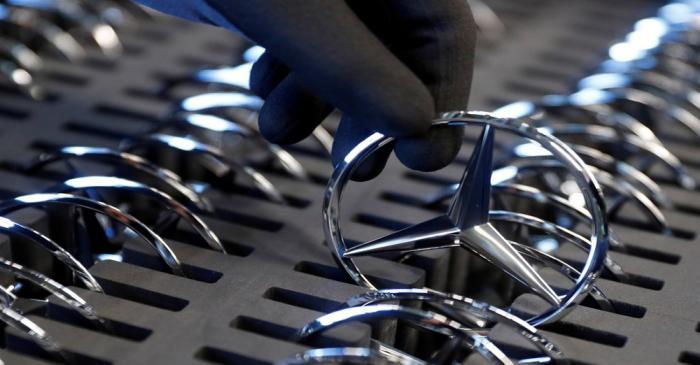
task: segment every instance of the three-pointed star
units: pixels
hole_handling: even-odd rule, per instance
[[[479,139],[446,214],[411,226],[378,239],[354,246],[343,254],[347,258],[385,252],[410,252],[460,246],[470,250],[500,268],[535,293],[553,305],[560,305],[560,298],[541,276],[519,253],[489,222],[489,209],[494,139],[494,133],[491,126],[486,126]]]

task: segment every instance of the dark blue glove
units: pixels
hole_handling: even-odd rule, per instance
[[[373,132],[377,131],[399,138],[395,144],[387,147],[360,167],[353,178],[362,180],[371,178],[380,172],[393,148],[400,160],[411,169],[429,171],[444,167],[455,157],[461,145],[462,132],[454,128],[429,129],[431,120],[438,112],[466,108],[472,76],[476,29],[466,0],[256,0],[138,0],[143,4],[174,15],[238,30],[268,50],[254,65],[251,76],[251,89],[266,100],[259,119],[260,129],[268,140],[281,144],[295,143],[303,139],[336,107],[344,114],[333,145],[333,161],[337,162],[357,143]]]

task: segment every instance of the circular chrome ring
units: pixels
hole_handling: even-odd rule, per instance
[[[115,207],[102,202],[74,195],[58,193],[45,193],[43,194],[33,194],[22,196],[0,203],[0,214],[5,214],[29,207],[37,206],[58,205],[74,206],[84,208],[104,215],[122,224],[132,230],[147,243],[155,249],[158,254],[169,268],[176,274],[181,276],[185,276],[182,265],[168,244],[158,235],[136,218],[123,212],[119,209]]]
[[[456,111],[443,114],[441,118],[434,121],[433,125],[455,127],[470,125],[493,126],[533,140],[549,151],[569,169],[584,197],[586,208],[590,213],[593,221],[590,250],[580,276],[574,285],[560,300],[558,305],[553,305],[541,314],[527,320],[531,325],[538,325],[553,321],[563,316],[592,290],[593,282],[597,279],[605,265],[609,240],[608,224],[604,209],[605,204],[601,190],[593,176],[586,168],[582,160],[564,143],[552,136],[542,133],[522,119],[513,119],[495,118],[486,113]],[[373,289],[377,289],[374,283],[360,271],[352,258],[345,255],[348,248],[341,231],[339,220],[340,205],[342,192],[356,166],[381,147],[393,141],[393,138],[384,136],[380,133],[374,133],[355,147],[336,167],[326,189],[323,210],[323,221],[326,240],[334,256],[339,263],[358,284]]]
[[[33,321],[11,308],[3,304],[0,304],[0,321],[26,335],[36,344],[51,355],[57,359],[62,360],[68,363],[74,363],[74,357],[69,353],[65,352],[61,345],[54,340],[45,330]]]
[[[111,328],[108,322],[101,318],[97,313],[94,308],[90,305],[81,297],[72,290],[41,273],[27,268],[14,262],[0,258],[0,270],[21,277],[44,289],[75,310],[82,316],[99,327],[110,330]],[[11,305],[11,302],[5,304]]]
[[[208,164],[208,168],[217,175],[220,176],[231,171],[247,176],[262,193],[272,201],[285,204],[286,200],[283,195],[267,177],[255,169],[250,166],[242,165],[235,161],[226,157],[224,152],[219,149],[192,139],[188,138],[165,134],[155,133],[131,140],[124,140],[121,144],[120,149],[127,151],[132,151],[136,149],[151,146],[160,145],[184,153],[188,153],[194,155],[204,156]]]
[[[187,186],[177,174],[169,170],[156,165],[138,155],[102,147],[68,146],[52,152],[40,154],[28,167],[27,171],[31,172],[40,169],[44,166],[60,160],[80,159],[84,159],[117,164],[123,166],[127,166],[135,170],[150,176],[159,181],[171,191],[177,193],[176,198],[180,198],[179,201],[185,202],[190,206],[203,211],[211,211],[212,209],[208,202]]]
[[[226,253],[226,251],[217,235],[210,229],[202,219],[193,213],[183,205],[165,193],[159,190],[137,182],[112,176],[86,176],[67,180],[59,185],[51,189],[52,192],[68,193],[79,190],[92,189],[111,189],[119,191],[125,191],[151,199],[176,213],[179,218],[190,224],[195,231],[199,234],[209,247],[222,253]]]
[[[539,333],[537,329],[513,314],[483,302],[477,301],[471,298],[453,294],[449,294],[425,288],[420,289],[414,288],[402,289],[388,289],[376,291],[372,291],[350,298],[346,303],[349,307],[364,306],[387,302],[413,300],[433,302],[443,302],[457,310],[476,325],[474,329],[489,328],[489,322],[495,322],[504,324],[518,331],[520,335],[544,353],[556,364],[569,363],[558,346]]]
[[[87,269],[72,255],[51,239],[31,228],[20,224],[4,217],[0,217],[0,232],[6,234],[11,237],[15,236],[23,238],[35,243],[48,252],[60,262],[66,265],[89,290],[99,292],[104,292],[103,288]]]
[[[394,357],[387,353],[378,351],[370,348],[356,347],[339,347],[335,348],[319,348],[308,350],[298,354],[293,357],[277,363],[277,365],[294,365],[317,364],[345,364],[368,365],[424,365],[423,361],[415,361],[406,357]]]
[[[404,320],[426,330],[458,338],[460,342],[464,341],[469,346],[487,360],[494,364],[515,365],[502,351],[487,338],[481,335],[465,330],[465,324],[458,320],[438,313],[391,304],[375,304],[366,306],[345,308],[320,317],[304,326],[296,335],[301,339],[324,332],[344,324],[360,321],[390,319]]]

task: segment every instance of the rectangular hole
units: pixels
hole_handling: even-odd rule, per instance
[[[678,360],[680,363],[694,365],[700,365],[700,353],[696,353],[684,351],[680,355]]]
[[[230,188],[231,192],[232,192],[249,197],[260,198],[258,199],[269,200],[259,189],[247,186],[244,186],[236,184]],[[311,202],[308,200],[295,197],[291,196],[287,194],[283,194],[283,196],[290,206],[297,208],[304,208],[310,205]],[[255,167],[254,164],[250,166]],[[290,175],[284,174],[286,176]],[[262,172],[262,170],[258,170]]]
[[[662,289],[664,285],[664,281],[656,278],[649,277],[627,272],[627,274],[629,281],[623,284],[635,286],[651,290],[658,291]],[[579,261],[575,261],[570,259],[566,259],[565,261],[572,266],[578,270],[581,270],[583,266],[583,263]],[[608,280],[619,282],[608,270],[603,270],[601,277]]]
[[[90,135],[97,136],[109,139],[122,140],[130,137],[130,135],[115,130],[111,130],[94,125],[96,124],[89,125],[73,122],[68,122],[62,127],[66,130],[80,133]]]
[[[390,230],[400,230],[406,228],[410,224],[398,221],[393,219],[377,216],[373,214],[359,213],[354,217],[353,221],[360,223],[379,228]]]
[[[149,337],[153,331],[149,329],[123,322],[114,320],[106,319],[113,331],[97,327],[82,316],[78,314],[75,310],[64,307],[64,306],[49,302],[47,310],[47,317],[59,321],[75,326],[90,330],[97,331],[108,335],[117,337],[128,340],[139,342],[143,341]]]
[[[619,216],[615,218],[614,223],[627,226],[644,231],[656,233],[660,233],[657,230],[651,227],[647,223],[633,219],[625,218]],[[668,232],[671,236],[682,239],[689,240],[693,240],[696,234],[690,231],[676,227],[669,227]]]
[[[417,172],[408,171],[403,175],[407,178],[411,180],[438,186],[442,187],[456,183],[458,181],[448,179],[433,175],[428,175]]]
[[[357,284],[349,277],[347,273],[336,266],[331,266],[313,262],[303,261],[294,266],[295,271],[331,280],[348,284],[355,285]]]
[[[142,111],[139,111],[120,106],[107,104],[99,104],[93,109],[98,113],[111,116],[119,117],[130,120],[137,121],[154,123],[159,122],[159,118],[155,116]]]
[[[213,217],[225,220],[231,223],[242,225],[247,227],[269,232],[277,232],[283,228],[284,224],[279,222],[244,214],[221,208],[216,208]]]
[[[206,346],[199,349],[195,354],[195,359],[214,364],[233,365],[239,365],[243,364],[250,365],[272,365],[272,363],[252,358],[235,353],[220,349]]]
[[[162,272],[168,274],[172,274],[171,270],[164,264],[162,259],[154,252],[152,254],[146,253],[125,247],[123,250],[123,262],[128,263]],[[222,273],[217,271],[184,263],[182,263],[183,270],[187,276],[184,280],[192,280],[209,284],[217,282],[223,275]]]
[[[86,86],[89,82],[89,78],[81,75],[72,74],[63,72],[55,71],[48,71],[43,75],[46,79],[60,83],[78,87]]]
[[[356,286],[357,284],[348,275],[345,271],[336,266],[331,266],[313,262],[303,261],[294,266],[294,271],[300,272],[322,278]],[[407,287],[405,283],[401,283],[384,278],[380,278],[368,275],[368,278],[372,281],[378,283],[383,287],[403,288]]]
[[[308,294],[298,292],[286,289],[274,287],[267,290],[263,295],[263,297],[274,301],[298,307],[325,313],[329,313],[340,308],[342,303]]]
[[[98,281],[108,295],[117,297],[157,308],[175,312],[183,310],[189,303],[187,300],[141,288],[103,278],[98,278]]]
[[[629,317],[636,318],[643,318],[646,313],[646,308],[641,306],[612,299],[608,298],[614,307],[614,311],[610,311],[613,313]],[[598,310],[602,310],[594,300],[588,295],[580,304],[586,307]]]
[[[30,112],[6,105],[0,105],[0,116],[12,119],[19,120],[26,119],[30,114]]]
[[[555,323],[548,324],[541,326],[541,329],[559,334],[605,345],[620,348],[624,346],[627,340],[627,337],[610,332],[560,321]]]
[[[654,261],[659,262],[676,265],[680,262],[681,257],[677,255],[652,249],[637,246],[629,244],[626,244],[624,249],[613,246],[609,247],[611,251],[620,252],[627,255],[632,256],[638,257]]]
[[[198,234],[181,229],[171,229],[161,235],[167,238],[182,242],[186,242],[201,247],[208,248],[210,247],[203,242]],[[234,242],[220,237],[221,242],[228,254],[240,257],[248,257],[254,250],[254,248],[250,246]]]
[[[20,337],[10,333],[6,333],[5,346],[7,350],[28,356],[36,359],[40,359],[54,364],[57,359],[38,346],[35,342],[23,335]],[[84,365],[111,365],[109,361],[72,351],[67,350],[63,350],[72,363]],[[56,363],[64,363],[63,361]],[[60,339],[56,340],[60,342]]]
[[[263,164],[255,163],[248,163],[259,171],[267,174],[271,174],[283,177],[289,178],[291,176],[281,168],[275,165],[272,165],[268,163]],[[306,172],[308,175],[312,183],[321,186],[325,186],[328,181],[328,177],[319,175],[307,170]],[[309,206],[307,205],[311,203],[309,201],[296,198],[292,199],[296,199],[305,204],[301,207]],[[284,149],[287,149],[286,145]],[[297,202],[296,205],[300,205]]]
[[[84,61],[84,65],[91,68],[102,71],[113,71],[116,67],[116,63],[112,60],[101,57],[88,56]]]
[[[280,340],[292,342],[296,334],[297,330],[293,328],[270,322],[263,320],[245,316],[239,316],[231,322],[230,326],[237,329]]]

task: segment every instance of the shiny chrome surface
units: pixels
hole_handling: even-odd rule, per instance
[[[102,147],[73,146],[69,146],[58,149],[57,151],[40,154],[27,168],[27,172],[32,172],[40,169],[47,165],[58,161],[65,160],[69,161],[73,159],[80,160],[91,160],[108,163],[131,168],[137,171],[145,174],[163,184],[167,191],[175,193],[174,198],[191,208],[198,209],[202,211],[211,211],[212,207],[208,202],[186,185],[177,174],[169,170],[156,165],[138,155]]]
[[[639,189],[623,180],[617,179],[605,171],[600,170],[590,165],[586,165],[586,169],[590,171],[596,179],[599,184],[608,192],[613,192],[624,198],[620,203],[629,200],[636,204],[648,218],[651,223],[660,231],[665,231],[667,228],[666,220],[662,212],[650,198]],[[554,172],[561,171],[565,171],[566,167],[549,155],[550,156],[534,156],[518,160],[511,160],[508,169],[515,169],[517,174],[524,175],[528,174],[533,175],[540,174],[548,170]],[[614,217],[619,204],[615,204],[608,207],[607,213],[608,217]]]
[[[372,291],[351,298],[345,303],[350,307],[356,307],[388,302],[418,301],[439,302],[453,308],[463,315],[461,323],[465,329],[477,333],[479,328],[491,328],[497,323],[506,325],[517,331],[517,333],[541,351],[554,363],[559,364],[568,363],[558,346],[539,333],[537,329],[518,317],[504,310],[470,298],[454,294],[449,294],[425,288],[410,288],[408,289],[387,289]]]
[[[44,289],[76,311],[83,317],[91,322],[96,326],[100,328],[111,329],[110,324],[99,316],[93,307],[89,305],[86,301],[72,290],[39,272],[26,268],[14,262],[0,258],[0,270],[15,275],[33,283]]]
[[[86,50],[72,34],[64,30],[59,27],[30,9],[0,5],[0,22],[6,22],[20,28],[25,32],[35,34],[49,45],[55,49],[68,60],[72,62],[81,62],[86,56]]]
[[[0,216],[0,231],[10,237],[18,237],[27,240],[36,244],[43,249],[47,251],[60,262],[67,266],[86,287],[90,290],[98,292],[104,292],[102,288],[98,282],[87,269],[71,254],[49,238],[35,230]]]
[[[28,0],[6,0],[6,4],[11,6],[29,9],[40,10],[62,19],[73,24],[94,42],[100,49],[104,55],[111,57],[116,57],[122,54],[123,47],[119,37],[114,27],[104,22],[96,16],[88,11],[78,3],[64,0],[46,0],[42,1]]]
[[[204,132],[209,132],[215,134],[218,140],[206,144],[214,145],[223,151],[224,140],[234,135],[241,136],[252,143],[257,147],[271,155],[288,174],[302,181],[310,181],[308,174],[301,163],[297,159],[284,149],[278,145],[270,143],[262,137],[259,132],[245,125],[218,116],[212,115],[193,113],[188,113],[183,115],[179,114],[161,123],[154,130],[154,132],[161,132],[171,127],[191,129],[198,130]],[[214,139],[209,136],[203,136],[204,142],[210,142],[206,139]]]
[[[207,162],[205,166],[209,169],[217,176],[223,176],[232,172],[236,172],[248,177],[265,196],[272,201],[280,203],[286,203],[286,200],[273,183],[262,174],[252,167],[243,165],[226,157],[224,153],[216,148],[191,139],[187,138],[164,134],[151,134],[140,138],[124,141],[121,143],[121,149],[127,151],[132,151],[149,146],[163,146],[169,148],[188,154],[201,156],[205,158]]]
[[[52,192],[67,193],[92,189],[109,189],[128,193],[143,197],[158,203],[164,207],[166,211],[174,213],[181,219],[188,223],[201,237],[206,244],[213,249],[222,252],[226,252],[219,239],[213,231],[208,227],[204,221],[184,206],[166,194],[156,189],[134,181],[110,176],[87,176],[67,180],[51,189]]]
[[[374,321],[384,319],[396,319],[408,322],[425,330],[438,333],[457,338],[460,343],[464,343],[493,364],[515,364],[505,354],[486,337],[466,331],[458,320],[437,313],[389,304],[375,304],[366,306],[345,308],[320,317],[304,326],[298,333],[298,337],[301,339],[318,334],[347,323],[370,320]],[[398,350],[393,354],[399,354]]]
[[[215,92],[200,94],[184,98],[177,105],[175,112],[183,111],[193,113],[205,114],[214,112],[218,110],[233,109],[240,109],[258,113],[262,107],[264,101],[258,97],[245,92],[235,91],[227,92]],[[319,126],[312,131],[312,135],[323,148],[330,154],[332,147],[333,136],[323,127]]]
[[[587,253],[590,252],[591,243],[588,239],[573,231],[549,221],[526,214],[507,211],[496,211],[492,210],[489,214],[489,219],[493,221],[513,223],[543,231],[559,241],[565,241],[573,244],[574,246]],[[629,282],[629,278],[620,265],[618,264],[608,256],[605,262],[606,269],[617,279],[622,282]]]
[[[693,189],[696,185],[695,179],[688,173],[678,158],[662,145],[651,129],[635,120],[630,116],[616,111],[605,103],[612,103],[618,97],[609,92],[590,89],[585,89],[567,97],[563,96],[547,96],[541,104],[526,101],[509,104],[494,111],[494,115],[511,118],[535,118],[533,125],[539,126],[545,131],[565,140],[570,137],[586,139],[594,143],[618,144],[637,152],[641,152],[652,158],[658,163],[667,167],[673,174],[679,186],[688,189]],[[547,113],[560,111],[567,108],[582,109],[591,112],[591,120],[599,121],[598,125],[588,125],[572,123],[560,124],[553,124],[546,122]],[[625,131],[631,133],[621,133],[620,128]]]
[[[275,364],[282,365],[324,364],[347,364],[370,365],[425,365],[423,361],[409,357],[404,354],[397,356],[392,353],[388,353],[369,348],[359,347],[339,347],[335,348],[319,348],[308,350],[298,354],[291,358],[281,361]]]
[[[46,331],[34,322],[4,304],[0,304],[0,321],[26,335],[33,342],[56,359],[63,362],[73,363],[75,360],[72,355],[66,352],[59,343],[54,340]]]
[[[50,194],[34,194],[22,196],[0,203],[0,214],[7,214],[24,208],[50,206],[54,205],[76,207],[87,209],[103,215],[120,223],[127,227],[137,234],[143,241],[154,249],[168,267],[177,275],[185,276],[182,265],[168,244],[158,235],[140,221],[132,216],[125,213],[118,208],[105,203],[82,197],[73,195],[58,193]]]
[[[329,247],[337,260],[357,283],[371,289],[378,288],[361,271],[353,260],[353,255],[392,251],[412,251],[462,246],[479,252],[502,267],[507,267],[509,272],[522,282],[529,283],[531,289],[552,304],[549,309],[528,321],[532,324],[537,325],[558,319],[592,290],[594,282],[605,265],[609,237],[606,214],[602,209],[604,202],[600,187],[579,157],[563,143],[550,135],[544,134],[527,124],[527,120],[495,118],[485,113],[467,112],[453,112],[444,114],[435,124],[450,126],[478,125],[504,129],[535,141],[551,152],[570,171],[583,195],[585,206],[593,218],[591,242],[591,248],[580,277],[569,291],[561,299],[512,246],[485,221],[488,216],[488,206],[484,206],[484,199],[488,199],[488,194],[483,194],[483,186],[490,185],[490,151],[479,151],[483,159],[470,160],[470,165],[479,170],[488,171],[488,175],[477,177],[466,172],[462,179],[473,190],[482,193],[472,197],[463,188],[457,196],[461,198],[453,200],[449,213],[370,242],[349,248],[343,238],[339,223],[340,203],[343,190],[354,167],[383,145],[390,143],[392,139],[376,133],[357,145],[336,168],[326,190],[323,210],[324,228]],[[480,143],[483,147],[490,138],[485,131]],[[464,226],[474,225],[464,230]]]

